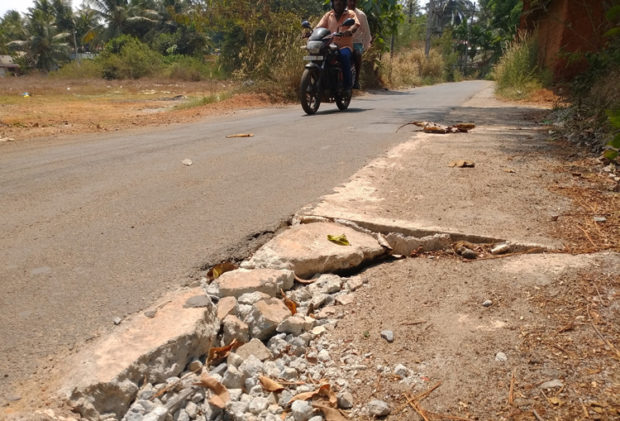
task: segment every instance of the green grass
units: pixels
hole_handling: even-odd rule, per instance
[[[234,93],[230,91],[225,91],[223,92],[216,93],[205,96],[194,98],[192,98],[188,101],[174,107],[174,109],[187,109],[191,108],[198,107],[223,101],[232,97]]]

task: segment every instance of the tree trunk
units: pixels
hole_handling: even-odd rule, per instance
[[[425,45],[425,56],[428,57],[430,52],[432,31],[434,23],[435,15],[435,4],[434,0],[430,0],[429,2],[427,14],[426,30]]]

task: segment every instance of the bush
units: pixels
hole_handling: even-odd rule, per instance
[[[222,79],[222,74],[214,63],[210,63],[198,58],[189,56],[178,55],[176,56],[169,56],[164,58],[165,66],[162,71],[162,76],[172,79],[190,81],[195,81],[215,79]]]
[[[156,75],[161,68],[163,63],[162,56],[134,37],[123,35],[108,42],[104,50],[96,60],[101,65],[103,77],[107,79],[137,79],[141,77]]]
[[[521,35],[509,45],[493,71],[493,76],[496,82],[496,89],[499,94],[509,98],[520,99],[528,97],[530,93],[543,87],[546,78],[540,70],[537,64],[537,45],[534,39],[527,36]]]
[[[442,80],[443,75],[444,63],[442,57],[438,52],[431,50],[429,57],[425,57],[423,49],[418,48],[394,54],[390,64],[389,55],[385,55],[381,61],[381,67],[380,74],[382,80],[389,80],[390,87],[397,88],[411,87],[416,85],[431,84]]]
[[[66,64],[56,71],[50,73],[51,77],[66,79],[73,79],[82,78],[86,79],[95,78],[101,78],[103,73],[101,64],[94,60],[90,59],[83,59],[79,61],[73,61]]]

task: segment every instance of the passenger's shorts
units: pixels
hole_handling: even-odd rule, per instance
[[[363,44],[361,43],[353,43],[354,50],[361,54],[364,52]]]

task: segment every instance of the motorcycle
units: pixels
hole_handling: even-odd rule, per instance
[[[327,28],[315,28],[310,35],[305,48],[310,54],[302,58],[307,62],[302,76],[300,86],[300,100],[303,110],[310,115],[316,113],[322,101],[327,102],[335,102],[339,110],[347,110],[351,100],[351,90],[345,90],[343,84],[343,71],[339,60],[340,50],[333,42],[335,37],[343,36],[342,32],[331,33]],[[348,18],[340,27],[349,27],[356,23],[354,19]],[[312,29],[308,21],[303,21],[301,27]],[[354,66],[351,66],[353,80],[355,80]]]

